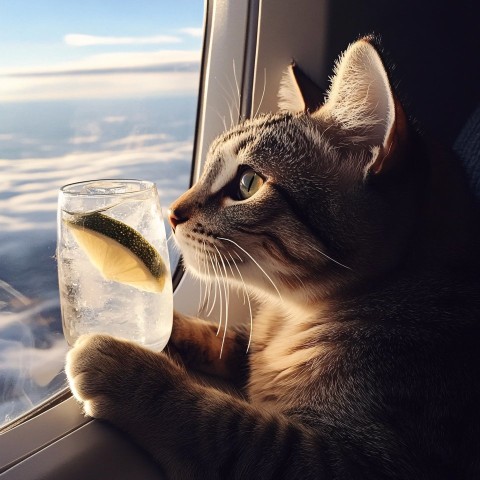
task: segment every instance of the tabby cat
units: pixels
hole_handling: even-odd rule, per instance
[[[457,161],[417,133],[394,94],[375,41],[367,37],[354,42],[338,60],[326,101],[314,110],[294,82],[295,70],[291,69],[281,87],[281,112],[250,119],[219,137],[211,147],[202,178],[171,206],[170,219],[187,268],[195,276],[246,287],[246,299],[256,306],[252,321],[217,335],[218,325],[175,313],[173,333],[166,353],[154,353],[128,342],[101,335],[82,336],[68,356],[66,369],[73,394],[83,403],[85,414],[111,422],[126,432],[159,462],[171,479],[480,479],[480,218]],[[239,395],[204,384],[190,369],[226,378],[239,387]]]

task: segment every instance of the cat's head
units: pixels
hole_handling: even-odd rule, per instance
[[[395,262],[408,223],[409,181],[404,138],[407,134],[405,115],[394,95],[385,69],[377,50],[367,37],[352,44],[338,60],[326,100],[321,107],[311,112],[307,97],[295,84],[295,69],[290,69],[281,88],[280,113],[261,116],[247,121],[220,136],[212,143],[201,179],[171,206],[170,219],[187,268],[199,277],[226,277],[234,282],[245,283],[257,289],[294,300],[313,301],[356,278],[375,275]]]

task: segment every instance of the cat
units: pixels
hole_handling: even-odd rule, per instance
[[[248,299],[257,301],[253,321],[228,329],[222,339],[217,325],[175,312],[172,336],[166,352],[155,353],[133,344],[104,335],[82,336],[68,355],[66,369],[72,391],[88,415],[109,421],[124,431],[156,459],[171,479],[479,479],[480,475],[480,217],[457,160],[418,133],[395,95],[375,38],[364,36],[349,46],[337,62],[326,99],[318,109],[294,82],[299,70],[291,67],[281,86],[280,112],[250,119],[223,134],[212,144],[201,180],[171,205],[170,220],[187,269],[198,278],[223,277],[234,286],[246,286]],[[238,388],[238,394],[204,384],[192,370],[219,376]]]

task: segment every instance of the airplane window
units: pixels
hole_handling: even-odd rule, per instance
[[[188,188],[191,175],[203,30],[204,1],[186,0],[180,3],[163,0],[96,1],[68,2],[61,0],[17,0],[0,4],[0,244],[0,427],[35,407],[65,387],[63,364],[67,346],[62,334],[55,255],[56,241],[56,205],[58,188],[67,183],[99,178],[138,178],[156,182],[164,212],[174,198]],[[176,255],[171,251],[171,262],[176,265]]]

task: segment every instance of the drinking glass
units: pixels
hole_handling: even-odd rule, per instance
[[[57,258],[63,329],[67,341],[71,346],[80,335],[88,333],[104,333],[137,342],[147,347],[158,351],[164,348],[171,334],[173,313],[173,295],[165,230],[156,186],[152,182],[136,180],[94,180],[70,184],[62,187],[59,194]]]

